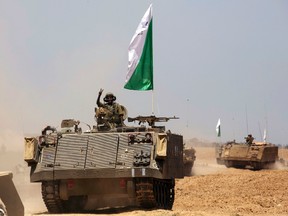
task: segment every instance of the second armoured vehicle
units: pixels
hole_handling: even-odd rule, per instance
[[[42,130],[41,136],[35,137],[25,137],[25,160],[31,168],[30,178],[31,182],[38,182],[42,184],[42,196],[49,213],[78,212],[103,208],[111,208],[131,206],[138,206],[144,208],[156,208],[171,209],[174,201],[175,178],[184,178],[183,151],[183,136],[166,131],[165,126],[156,126],[155,122],[165,122],[176,117],[139,116],[135,118],[128,118],[128,122],[137,121],[140,126],[123,126],[105,130],[96,126],[84,133],[79,126],[80,122],[70,119],[62,121],[61,130],[48,126]],[[148,122],[148,126],[143,125]]]
[[[249,135],[251,136],[246,137],[246,143],[237,143],[234,141],[218,146],[216,150],[216,159],[218,164],[222,164],[227,167],[244,168],[251,168],[255,170],[259,170],[264,168],[268,168],[276,162],[278,158],[278,148],[275,144],[260,142],[254,142],[253,136]]]
[[[191,176],[192,174],[192,170],[194,163],[194,162],[196,159],[196,152],[194,148],[190,147],[191,148],[184,148],[183,153],[184,172],[184,175],[187,176]]]

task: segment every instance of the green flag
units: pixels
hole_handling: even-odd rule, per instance
[[[216,132],[218,137],[221,137],[221,130],[220,123],[221,125],[220,121],[220,117],[219,119],[216,126]]]
[[[144,90],[153,90],[153,58],[152,23],[152,3],[146,12],[143,17],[130,43],[128,50],[128,71],[126,77],[126,83],[124,87],[125,89],[146,91]]]

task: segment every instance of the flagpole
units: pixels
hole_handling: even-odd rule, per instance
[[[154,115],[154,91],[152,89],[152,115]]]
[[[222,136],[218,137],[218,141],[221,145],[222,143],[222,137],[220,137]]]
[[[245,104],[246,120],[246,126],[247,134],[249,134],[248,121],[247,107],[247,104]]]

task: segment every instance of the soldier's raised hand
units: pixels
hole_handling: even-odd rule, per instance
[[[104,89],[100,88],[99,93],[99,95],[101,95]]]

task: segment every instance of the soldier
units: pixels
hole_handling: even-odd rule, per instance
[[[246,142],[246,144],[251,145],[252,145],[253,141],[254,141],[254,137],[250,134],[246,137],[245,136]]]
[[[124,115],[126,111],[125,107],[115,102],[116,98],[113,93],[107,93],[103,99],[105,103],[101,103],[100,100],[103,90],[104,89],[100,89],[97,100],[97,104],[98,108],[96,111],[96,116],[98,125],[102,125],[101,124],[105,126],[105,129],[109,129],[117,127],[124,126]]]

